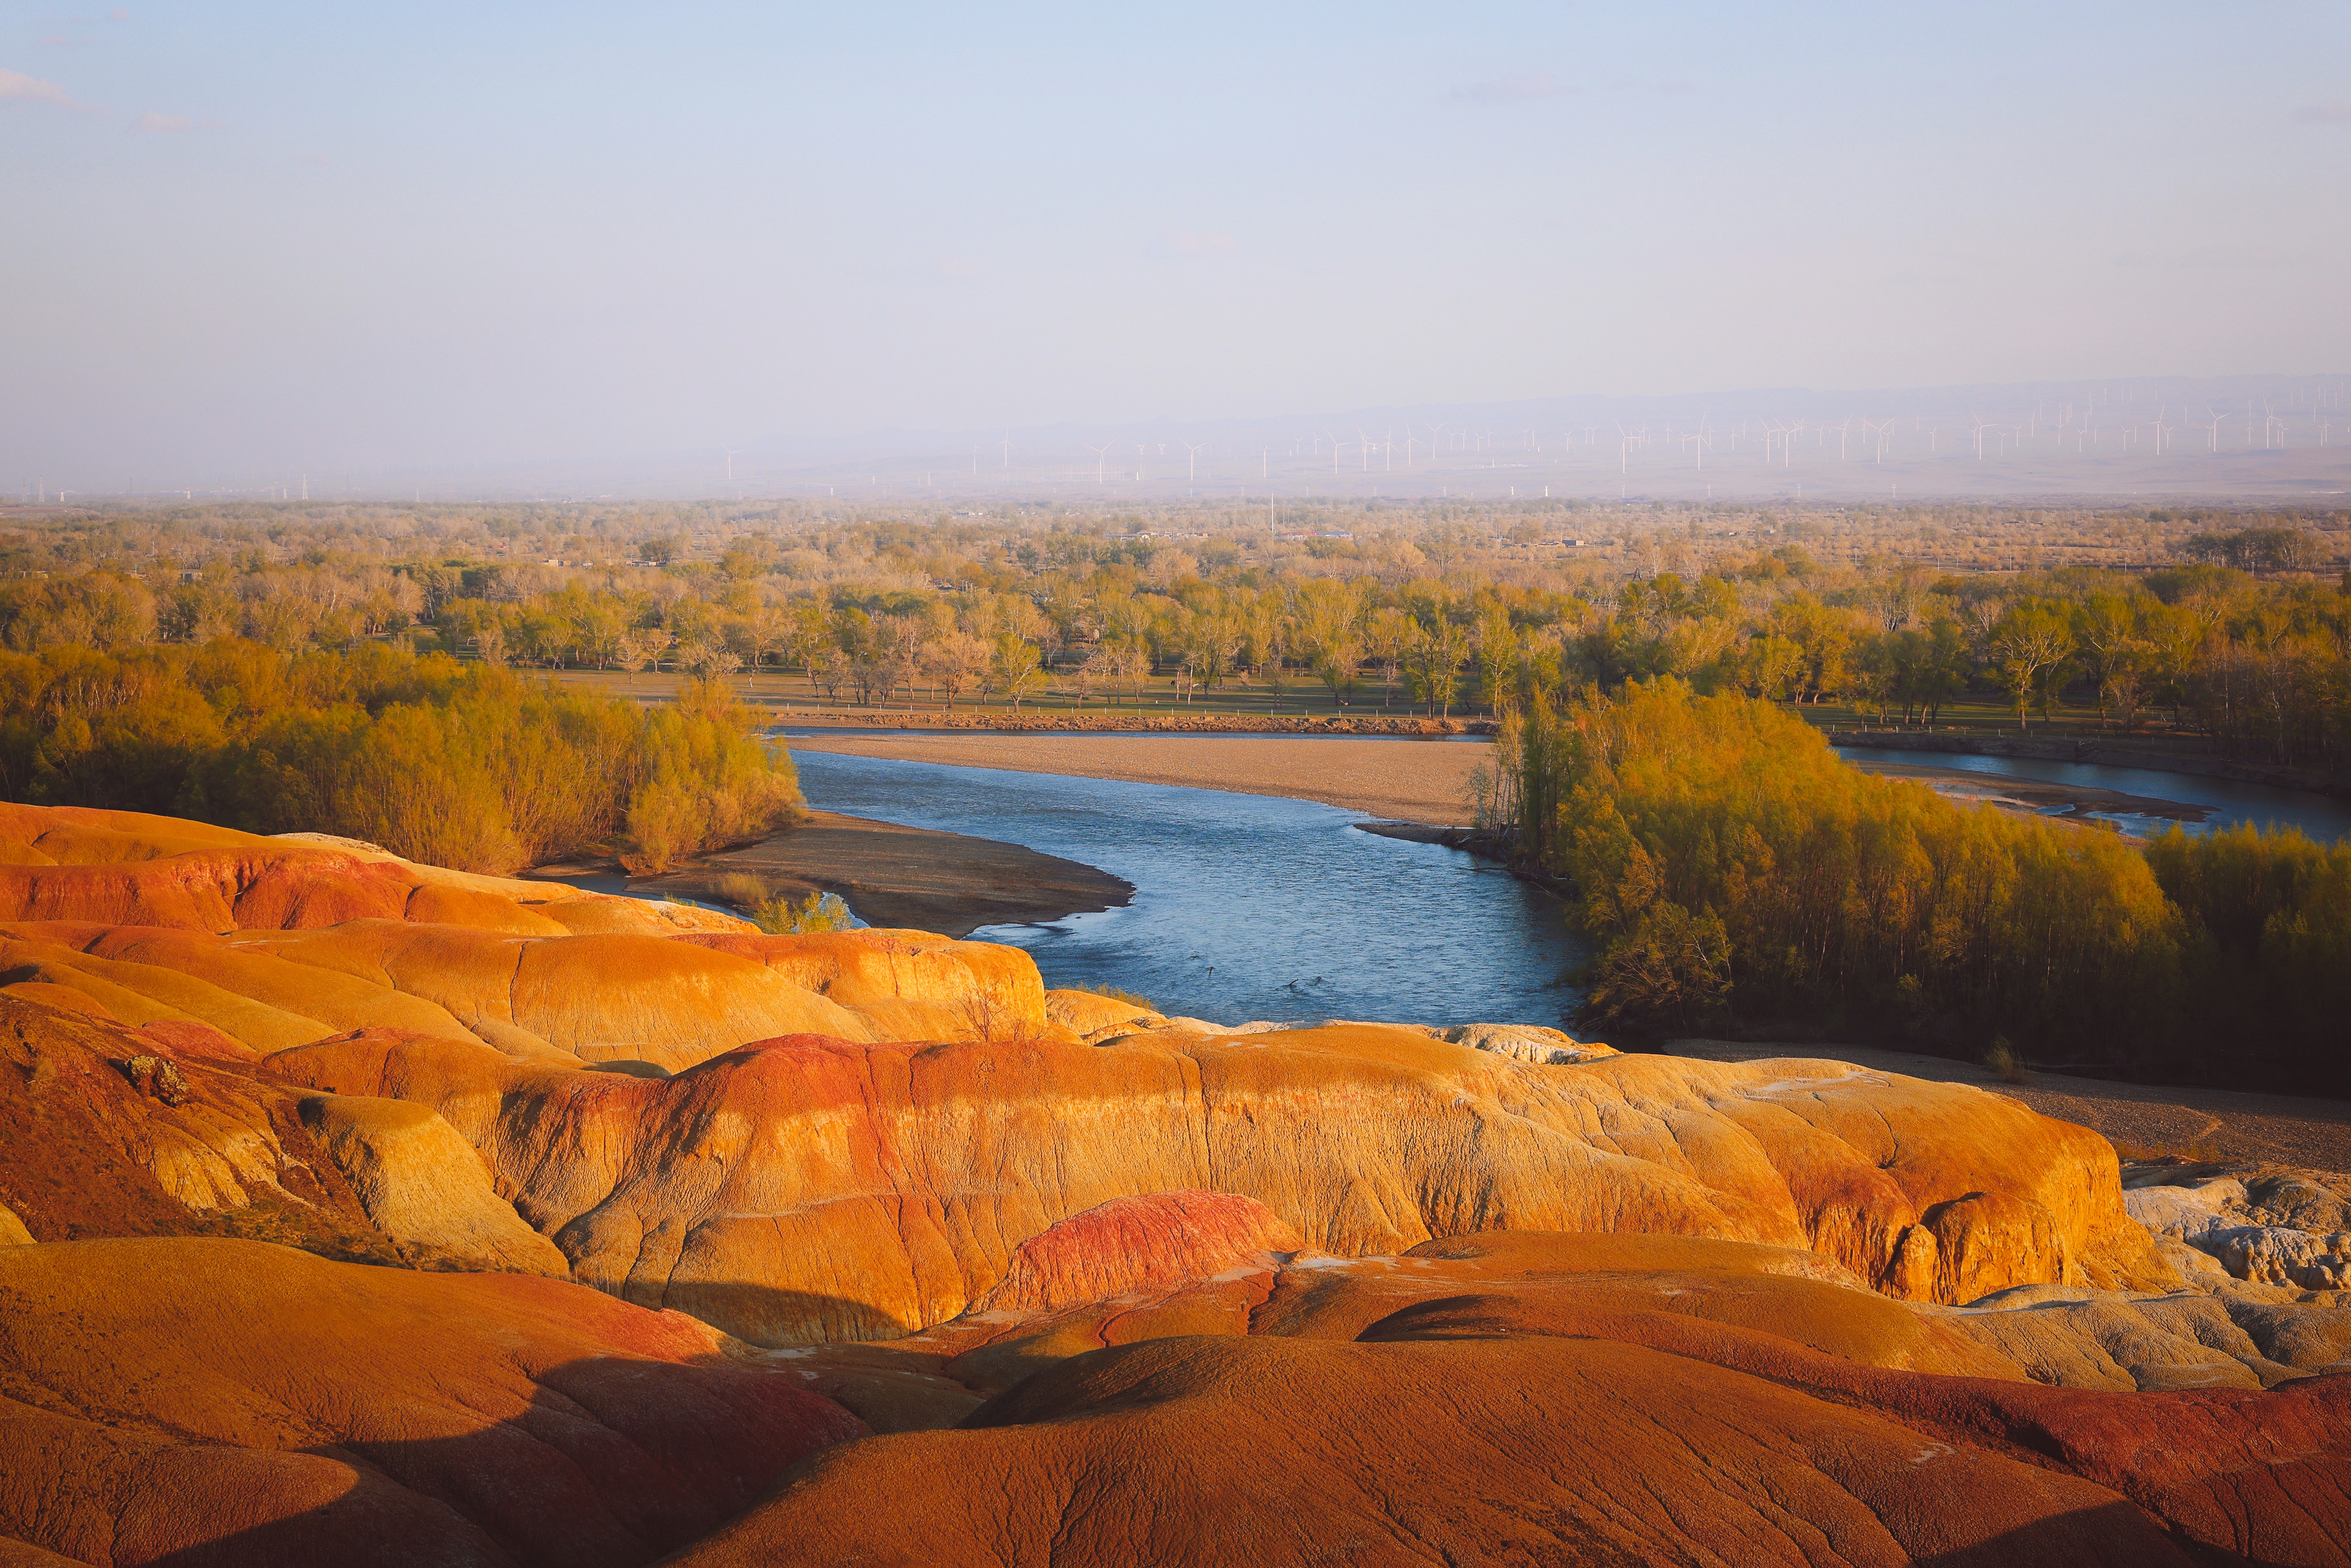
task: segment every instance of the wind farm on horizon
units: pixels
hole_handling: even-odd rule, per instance
[[[935,501],[945,507],[1018,497],[1089,506],[1176,500],[1708,499],[1847,501],[2078,496],[2325,499],[2351,494],[2351,376],[2143,381],[1854,393],[1782,392],[1664,399],[1584,399],[1374,411],[1315,418],[1001,429],[984,438],[899,433],[836,443],[739,440],[696,453],[539,463],[463,473],[298,471],[226,484],[57,487],[38,476],[20,483],[20,502],[258,498],[495,500],[669,498]]]

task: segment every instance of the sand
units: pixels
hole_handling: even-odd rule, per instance
[[[1474,820],[1468,800],[1471,770],[1492,756],[1490,743],[1458,740],[1418,741],[1351,737],[944,734],[915,733],[794,738],[791,749],[1189,787],[1320,801],[1382,819],[1464,826]]]
[[[1938,793],[1963,804],[1989,803],[2022,814],[2081,818],[2095,813],[2127,814],[2192,823],[2208,821],[2212,809],[2200,805],[2096,788],[1933,766],[1884,762],[1865,754],[1841,755],[1844,761],[1863,772],[1926,783]]]
[[[2038,1113],[2098,1131],[2127,1156],[2172,1154],[2207,1160],[2251,1160],[2328,1172],[2351,1173],[2351,1102],[2210,1089],[2143,1085],[2036,1071],[2026,1083],[2010,1085],[1979,1065],[1928,1055],[1858,1047],[1687,1040],[1669,1042],[1669,1052],[1714,1061],[1740,1061],[1776,1057],[1823,1058],[1938,1082],[1969,1083],[2019,1100]]]
[[[672,894],[723,904],[733,902],[719,879],[747,873],[797,902],[815,892],[837,894],[868,925],[914,929],[960,938],[983,926],[1040,923],[1124,905],[1134,892],[1131,883],[1092,867],[1003,841],[818,811],[798,825],[752,846],[717,853],[664,875],[626,878],[625,890],[635,894]],[[556,877],[610,892],[613,876]]]

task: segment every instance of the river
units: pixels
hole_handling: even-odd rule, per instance
[[[1135,885],[1130,906],[1040,925],[983,928],[974,936],[1029,950],[1052,988],[1109,985],[1144,996],[1165,1011],[1223,1022],[1343,1019],[1423,1023],[1519,1022],[1556,1026],[1577,998],[1561,981],[1580,953],[1555,899],[1463,852],[1365,833],[1351,826],[1362,814],[1308,801],[1203,789],[806,752],[795,758],[809,803],[820,809],[1014,842],[1099,867]]]
[[[1886,749],[1854,747],[1839,753],[1850,761],[1883,761],[2001,778],[2014,778],[2157,799],[2204,808],[2203,821],[2179,823],[2190,833],[2248,822],[2260,826],[2294,826],[2323,842],[2351,837],[2351,800],[2304,791],[2159,770],[1938,751]],[[2173,826],[2171,820],[2126,812],[2089,812],[2114,821],[2126,832],[2151,837]]]

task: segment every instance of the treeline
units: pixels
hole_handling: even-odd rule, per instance
[[[2351,770],[2351,597],[2342,581],[2297,570],[2334,552],[2331,536],[2283,521],[2181,536],[2174,551],[2210,557],[2128,571],[2079,568],[2005,575],[1931,570],[1887,554],[1834,563],[1787,536],[1817,529],[1741,517],[1733,528],[1654,531],[1643,564],[1578,565],[1558,523],[1527,519],[1482,533],[1461,522],[1294,538],[869,524],[782,537],[745,535],[690,551],[673,534],[603,542],[618,558],[367,559],[313,549],[291,562],[222,557],[160,581],[108,567],[0,583],[0,644],[17,649],[193,643],[232,633],[292,653],[392,638],[498,666],[679,671],[705,679],[765,669],[797,669],[828,702],[858,703],[1134,699],[1148,682],[1173,695],[1322,688],[1332,702],[1496,712],[1571,689],[1672,675],[1698,688],[1806,705],[1847,704],[1886,724],[1933,725],[1957,702],[1996,703],[2020,728],[2071,714],[2126,735],[2158,726],[2243,758]]]
[[[0,794],[8,800],[177,814],[261,833],[313,831],[365,840],[417,861],[494,873],[573,857],[614,853],[637,870],[658,870],[707,849],[758,837],[793,817],[800,803],[789,758],[755,738],[752,719],[720,685],[688,685],[675,706],[655,708],[554,687],[503,669],[378,643],[294,655],[244,640],[218,639],[202,644],[108,651],[68,644],[0,654]]]
[[[1972,1055],[2003,1040],[2043,1060],[2109,1061],[2172,1078],[2351,1093],[2351,849],[2318,847],[2297,832],[2168,833],[2144,852],[2105,831],[1952,804],[1921,785],[1869,776],[1841,764],[1817,732],[1782,709],[1732,692],[1708,695],[1665,678],[1514,713],[1504,722],[1480,816],[1574,891],[1573,916],[1593,945],[1586,1006],[1594,1019],[1661,1036],[1732,1028],[1764,1034],[1796,1025],[1841,1040],[1875,1039]]]

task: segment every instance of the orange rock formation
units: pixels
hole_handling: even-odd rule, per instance
[[[235,1240],[131,1239],[0,1248],[0,1561],[290,1564],[630,1565],[646,1563],[739,1512],[792,1462],[862,1430],[846,1411],[781,1377],[726,1362],[720,1335],[680,1314],[654,1314],[569,1284],[511,1275],[446,1276],[329,1262],[279,1247]],[[10,1556],[12,1539],[53,1558]]]
[[[724,916],[422,867],[347,841],[260,839],[163,818],[0,806],[0,1562],[634,1563],[681,1547],[686,1563],[1253,1563],[1661,1559],[1993,1562],[2346,1561],[2351,1381],[2351,1317],[2324,1301],[2225,1297],[2183,1281],[2124,1203],[2111,1145],[1993,1094],[1802,1059],[1731,1065],[1622,1054],[1531,1028],[1214,1026],[1044,984],[1019,951],[900,930],[766,937]]]
[[[2351,1524],[2351,1377],[2303,1380],[2276,1394],[2093,1395],[2040,1387],[1944,1322],[1833,1278],[1816,1257],[1746,1244],[1687,1239],[1518,1233],[1428,1244],[1401,1258],[1343,1264],[1310,1257],[1166,1292],[1150,1285],[1041,1322],[1003,1323],[984,1312],[896,1345],[822,1352],[802,1375],[898,1432],[821,1454],[743,1520],[677,1558],[693,1568],[841,1562],[1271,1564],[1447,1561],[2150,1564],[2235,1561],[2339,1563]],[[923,1430],[924,1386],[968,1379],[1003,1390],[946,1430]]]
[[[1860,1074],[1839,1063],[1783,1061],[1736,1065],[1627,1055],[1562,1071],[1375,1025],[1222,1039],[1159,1035],[1101,1048],[1044,1040],[862,1045],[806,1035],[760,1043],[661,1082],[548,1071],[458,1043],[368,1033],[272,1057],[271,1076],[340,1094],[417,1099],[434,1107],[486,1154],[498,1187],[572,1259],[576,1277],[650,1305],[678,1306],[761,1344],[871,1338],[944,1322],[998,1284],[1020,1242],[1109,1198],[1208,1189],[1255,1197],[1311,1245],[1339,1255],[1394,1254],[1438,1237],[1503,1228],[1661,1231],[1810,1248],[1893,1295],[1948,1302],[2031,1281],[2148,1288],[2179,1282],[2121,1207],[2115,1155],[2105,1141],[1976,1089]]]

